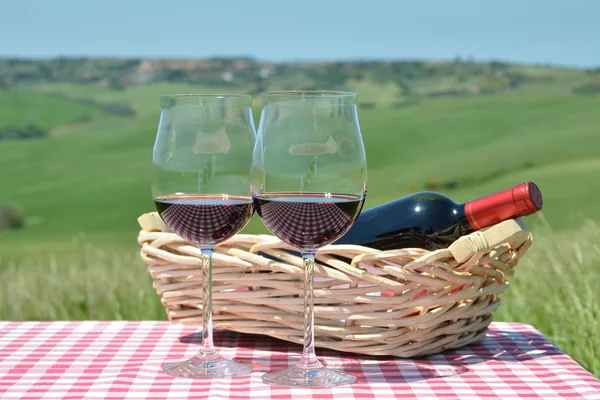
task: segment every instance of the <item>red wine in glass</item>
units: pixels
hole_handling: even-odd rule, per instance
[[[160,196],[154,200],[157,211],[168,226],[179,236],[191,242],[207,245],[214,245],[231,237],[245,226],[253,214],[253,203],[251,197],[234,196],[189,195],[184,196]]]
[[[317,249],[341,237],[351,226],[362,208],[364,200],[364,196],[338,194],[284,193],[271,193],[254,196],[254,205],[265,226],[276,236],[288,243],[300,249]]]

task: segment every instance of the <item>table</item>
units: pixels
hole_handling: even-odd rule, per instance
[[[210,380],[174,378],[161,373],[160,366],[166,360],[176,360],[191,356],[198,350],[200,340],[197,327],[173,325],[165,321],[100,321],[0,322],[0,398],[62,398],[66,399],[99,398],[238,399],[355,399],[494,399],[553,398],[600,399],[600,382],[529,325],[510,323],[493,323],[486,339],[480,343],[437,355],[407,360],[390,357],[370,357],[319,349],[318,355],[329,367],[340,368],[358,375],[359,381],[351,386],[329,389],[273,387],[262,384],[260,375],[269,370],[289,366],[290,358],[297,359],[301,350],[300,346],[264,336],[242,334],[226,331],[215,331],[215,342],[224,356],[254,364],[255,370],[250,376]]]

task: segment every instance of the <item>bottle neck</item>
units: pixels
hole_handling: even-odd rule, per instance
[[[538,187],[533,182],[527,182],[499,192],[465,203],[464,208],[466,219],[473,229],[477,230],[491,226],[505,220],[517,218],[532,214],[542,208],[542,198]]]

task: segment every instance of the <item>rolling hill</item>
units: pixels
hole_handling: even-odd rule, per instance
[[[358,111],[367,152],[369,172],[369,191],[367,207],[431,186],[461,201],[531,179],[539,184],[545,196],[545,215],[552,225],[561,228],[573,227],[584,217],[600,220],[600,212],[593,199],[600,197],[600,188],[595,184],[600,168],[600,96],[575,96],[567,86],[553,84],[479,96],[428,98],[402,108],[394,107],[395,84],[361,83],[360,101],[370,101],[375,105]],[[136,216],[153,208],[149,187],[149,159],[159,116],[158,95],[171,92],[202,92],[219,90],[202,86],[164,83],[134,86],[118,91],[96,85],[61,84],[28,86],[0,93],[0,104],[11,104],[11,111],[4,121],[33,120],[59,133],[43,139],[0,141],[0,204],[11,204],[22,208],[32,223],[23,230],[0,232],[0,240],[5,244],[0,253],[19,253],[25,248],[67,249],[72,238],[83,233],[94,244],[130,248],[135,247]],[[117,102],[131,106],[136,112],[135,117],[120,117],[107,115],[96,108],[82,106],[64,99],[85,97],[101,103]],[[261,222],[256,219],[245,229],[249,232],[263,230]],[[88,121],[76,124],[72,123],[83,114],[91,116]],[[256,118],[261,100],[257,97]],[[25,117],[33,109],[35,113]]]

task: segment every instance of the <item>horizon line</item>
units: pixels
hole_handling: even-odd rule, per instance
[[[496,62],[513,65],[586,70],[600,69],[600,64],[586,66],[570,64],[555,63],[548,61],[529,62],[502,58],[477,58],[473,56],[462,56],[458,55],[452,58],[436,57],[363,57],[303,58],[299,58],[283,60],[274,60],[248,55],[228,55],[190,56],[170,56],[148,55],[143,56],[135,55],[91,55],[63,54],[32,56],[26,55],[0,54],[0,60],[5,59],[12,59],[34,61],[48,61],[62,59],[111,59],[134,60],[150,60],[154,59],[167,60],[199,60],[222,59],[245,59],[267,64],[291,64],[334,63],[338,62],[347,63],[372,62],[413,62],[417,61],[426,62],[452,62],[459,60],[463,63],[471,62],[469,63],[482,64]]]

